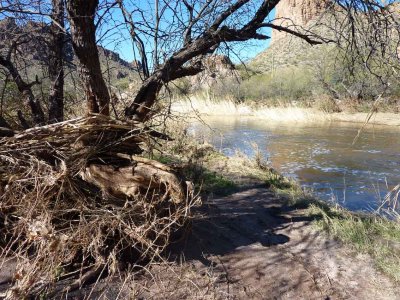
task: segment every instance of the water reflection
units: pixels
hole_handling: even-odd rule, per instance
[[[287,124],[269,123],[250,118],[222,118],[218,117],[205,120],[212,130],[200,124],[195,125],[193,129],[197,137],[211,141],[218,148],[228,155],[233,155],[237,149],[250,156],[254,155],[254,148],[250,145],[256,141],[266,158],[270,160],[273,167],[279,170],[286,175],[298,179],[303,185],[313,188],[320,197],[327,200],[334,199],[346,207],[353,210],[372,210],[378,207],[379,199],[384,197],[389,189],[400,183],[400,129],[396,127],[382,126],[368,126],[353,146],[353,141],[360,127],[360,124],[342,123],[304,124]]]

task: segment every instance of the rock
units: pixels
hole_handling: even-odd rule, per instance
[[[133,69],[132,65],[128,62],[121,58],[119,54],[115,52],[105,48],[101,46],[98,46],[98,49],[100,56],[104,56],[107,59],[118,64],[118,65],[122,66],[131,70],[133,70]]]
[[[127,77],[129,75],[123,72],[118,70],[116,73],[116,78],[118,79],[122,79]]]
[[[239,80],[240,76],[230,58],[224,55],[211,55],[202,60],[205,70],[197,75],[190,78],[191,88],[194,90],[204,87],[210,87],[218,82],[229,78]]]
[[[277,25],[286,27],[290,27],[294,25],[304,27],[312,20],[316,18],[324,12],[329,4],[329,0],[282,0],[277,4],[276,9],[275,21],[273,22]],[[274,30],[272,34],[271,44],[283,38],[288,34],[275,30]]]
[[[138,60],[133,60],[131,63],[132,66],[134,70],[136,70],[138,72],[143,71],[142,69],[142,65],[140,61]]]
[[[20,24],[11,18],[0,19],[0,49],[5,50],[9,47],[13,40],[17,39],[21,42],[18,48],[18,52],[27,60],[31,59],[33,66],[47,65],[49,62],[49,47],[48,43],[51,31],[49,24],[35,21],[30,21],[25,24]],[[111,68],[123,69],[125,73],[134,74],[135,70],[131,64],[120,57],[118,53],[107,49],[101,46],[98,46],[99,55],[103,65],[105,60],[107,60],[112,63]],[[73,63],[76,59],[73,49],[72,43],[70,39],[66,39],[64,46],[64,58],[66,62]],[[103,67],[108,68],[108,64]]]

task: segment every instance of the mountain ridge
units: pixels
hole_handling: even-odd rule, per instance
[[[17,60],[14,56],[13,61],[19,68],[23,68],[27,66],[30,70],[28,72],[29,76],[35,76],[41,73],[45,78],[46,74],[45,69],[49,62],[49,47],[50,25],[39,22],[30,21],[22,25],[16,23],[15,20],[9,18],[0,20],[0,51],[4,56],[13,41],[18,40],[19,44],[16,52],[20,54]],[[113,81],[136,75],[138,68],[138,64],[134,62],[128,62],[121,58],[117,52],[98,46],[99,55],[103,72],[107,70],[111,70],[110,75]],[[73,49],[71,40],[67,36],[64,45],[64,55],[65,67],[75,73],[79,64]]]

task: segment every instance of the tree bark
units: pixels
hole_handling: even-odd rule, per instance
[[[163,194],[162,198],[169,199],[176,204],[180,203],[185,200],[189,187],[172,170],[161,164],[150,160],[144,161],[139,158],[139,162],[134,160],[134,166],[122,167],[118,167],[107,165],[92,164],[86,167],[85,170],[80,172],[82,179],[97,186],[105,193],[118,198],[134,197],[143,194],[152,195],[154,190],[159,194]]]
[[[52,0],[52,19],[51,30],[50,55],[48,71],[49,71],[49,77],[51,82],[49,98],[49,122],[51,123],[64,121],[64,104],[63,100],[64,96],[64,81],[63,58],[64,36],[64,0]]]
[[[198,61],[190,66],[182,68],[183,67],[172,67],[166,63],[157,71],[143,82],[131,106],[126,109],[125,114],[126,116],[139,121],[144,121],[151,117],[150,113],[151,109],[156,100],[158,94],[165,83],[182,77],[195,75],[203,70],[202,63]]]
[[[95,32],[96,28],[94,23],[95,15],[98,4],[98,0],[67,0],[67,9],[69,17],[73,48],[80,62],[80,74],[84,84],[88,113],[99,113],[105,115],[109,115],[109,110],[110,96],[106,85],[102,75],[98,49],[97,49]]]

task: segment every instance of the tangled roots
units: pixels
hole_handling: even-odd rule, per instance
[[[9,298],[17,298],[44,293],[51,294],[65,281],[64,287],[76,288],[91,276],[114,272],[121,267],[121,262],[127,259],[134,262],[151,260],[159,256],[170,242],[171,234],[184,225],[190,217],[190,209],[197,201],[189,184],[180,179],[167,165],[138,156],[150,142],[163,136],[137,123],[120,122],[99,116],[91,116],[28,130],[13,137],[0,139],[0,246],[3,263],[10,257],[16,258],[16,265],[12,280],[13,284],[7,294]]]

